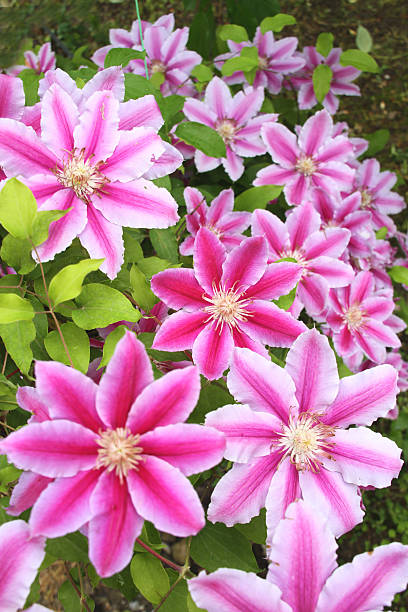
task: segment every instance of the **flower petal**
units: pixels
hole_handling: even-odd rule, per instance
[[[73,132],[79,120],[79,113],[76,105],[68,93],[58,85],[54,83],[46,92],[42,101],[41,114],[41,136],[42,140],[59,159],[67,159],[74,148]]]
[[[270,546],[276,527],[284,516],[289,505],[293,502],[301,497],[301,491],[299,483],[299,473],[296,468],[289,459],[282,460],[282,454],[280,454],[280,462],[271,483],[265,502],[266,510],[267,542],[267,546]]]
[[[20,174],[27,177],[37,174],[51,173],[53,168],[57,166],[57,158],[41,141],[32,128],[12,119],[2,118],[0,121],[0,152],[1,164],[8,176],[14,176]]]
[[[195,310],[204,308],[208,304],[203,299],[203,290],[196,280],[193,269],[181,268],[179,269],[168,269],[153,275],[151,283],[151,288],[154,293],[171,308],[176,310],[181,308],[185,308]]]
[[[243,292],[249,287],[257,283],[264,274],[267,262],[267,244],[263,237],[260,236],[244,239],[239,246],[232,250],[228,255],[223,265],[223,272],[221,282],[222,286],[227,290],[232,289],[239,293]]]
[[[111,91],[96,91],[91,97],[87,99],[85,106],[80,118],[80,121],[74,131],[74,137],[75,147],[80,150],[85,148],[85,160],[94,155],[96,161],[106,160],[114,151],[119,141],[120,134],[118,130],[119,118],[118,113],[119,103]]]
[[[194,342],[199,334],[203,329],[208,319],[208,313],[201,310],[197,312],[187,312],[181,311],[174,314],[164,321],[155,336],[152,348],[160,350],[176,351],[188,349],[192,348]]]
[[[13,516],[19,516],[24,511],[31,507],[35,503],[42,492],[52,481],[50,478],[36,474],[32,472],[23,472],[20,477],[18,483],[14,486],[12,494],[10,498],[10,504],[7,509],[7,513]]]
[[[211,322],[201,331],[194,342],[193,346],[192,355],[194,363],[198,366],[200,373],[210,380],[214,380],[220,378],[229,365],[234,345],[232,333],[227,324],[222,324],[218,327],[215,322]]]
[[[293,342],[307,327],[300,321],[295,320],[291,315],[278,307],[274,304],[261,300],[255,300],[246,307],[247,315],[247,320],[240,322],[239,327],[252,338],[264,344],[277,347],[289,347]]]
[[[222,265],[225,259],[225,248],[215,235],[205,227],[201,227],[197,234],[194,246],[194,270],[197,280],[209,295],[213,295],[213,284],[219,285],[222,275]]]

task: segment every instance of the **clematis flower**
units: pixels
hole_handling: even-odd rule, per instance
[[[225,61],[240,54],[242,48],[247,47],[254,47],[258,49],[259,62],[253,83],[254,87],[264,87],[271,93],[276,94],[280,92],[284,76],[285,75],[296,72],[303,67],[305,61],[301,55],[295,53],[298,42],[297,37],[285,37],[275,42],[273,32],[269,31],[264,34],[261,33],[260,27],[257,27],[256,33],[252,42],[246,42],[236,43],[233,41],[226,41],[229,47],[231,52],[217,56],[214,60],[215,65],[220,71]],[[224,77],[225,82],[229,84],[246,83],[246,79],[243,71],[233,73],[230,77]]]
[[[212,231],[220,240],[225,246],[227,251],[240,244],[244,237],[241,233],[249,227],[251,219],[251,213],[247,212],[233,212],[234,200],[234,194],[232,189],[224,190],[213,200],[210,206],[206,205],[205,198],[198,189],[187,187],[184,191],[184,197],[187,207],[186,226],[191,235],[186,238],[180,246],[180,253],[183,255],[192,255],[195,238],[200,227],[206,227]]]
[[[374,551],[357,555],[352,562],[338,567],[336,559],[337,544],[333,535],[327,527],[323,515],[301,500],[288,506],[285,518],[279,524],[274,536],[270,553],[271,564],[265,581],[254,574],[234,569],[222,568],[207,576],[204,571],[187,583],[192,597],[197,606],[210,612],[361,612],[369,610],[381,610],[390,605],[395,593],[405,590],[408,573],[408,546],[396,542],[378,547]]]
[[[47,42],[41,46],[37,54],[29,50],[24,53],[25,65],[19,65],[13,66],[6,70],[9,75],[17,76],[22,70],[28,69],[32,69],[38,74],[45,73],[46,71],[55,69],[56,63],[55,54],[51,48],[51,43]]]
[[[168,269],[153,276],[151,286],[154,293],[171,308],[181,311],[166,319],[156,334],[152,347],[161,350],[178,351],[192,348],[192,357],[200,372],[210,380],[221,377],[230,364],[234,346],[245,346],[264,355],[268,354],[262,345],[279,346],[290,346],[296,337],[305,329],[304,325],[269,301],[287,293],[295,286],[301,272],[295,264],[285,262],[274,264],[267,269],[267,245],[263,237],[247,238],[227,255],[224,246],[209,229],[202,227],[197,234],[194,247],[194,269]]]
[[[22,80],[12,76],[0,74],[0,118],[9,118],[19,120],[23,114],[25,102],[25,97],[23,84]],[[1,166],[1,160],[0,162],[0,181],[4,180],[6,176]]]
[[[348,285],[354,277],[353,268],[339,259],[343,254],[349,241],[351,233],[346,229],[332,227],[320,231],[321,220],[319,215],[310,203],[299,206],[292,212],[284,223],[275,215],[265,210],[255,210],[252,219],[252,235],[265,236],[269,247],[268,263],[285,258],[294,258],[301,271],[301,275],[297,290],[297,297],[310,315],[317,315],[325,308],[330,288]]]
[[[258,172],[254,185],[285,185],[284,192],[288,203],[292,205],[299,205],[308,198],[312,187],[319,187],[330,192],[338,193],[347,190],[346,185],[351,186],[354,178],[354,171],[346,163],[353,154],[353,147],[347,137],[343,136],[332,137],[333,125],[332,119],[325,109],[310,117],[298,131],[298,137],[281,124],[266,124],[261,130],[262,137],[272,158],[276,165],[270,165]]]
[[[183,112],[190,121],[196,121],[204,124],[216,130],[223,139],[226,146],[226,158],[209,157],[197,149],[194,158],[198,172],[207,172],[222,164],[225,170],[232,181],[236,181],[244,173],[243,157],[251,157],[266,153],[266,148],[259,135],[260,127],[267,122],[277,121],[277,114],[262,114],[258,115],[264,99],[264,93],[262,88],[249,88],[232,96],[228,87],[220,78],[214,77],[208,84],[205,92],[204,101],[188,98],[184,105]]]
[[[343,95],[360,96],[360,88],[352,82],[362,73],[358,70],[350,66],[342,66],[339,62],[340,56],[342,52],[342,48],[333,48],[326,58],[322,55],[312,46],[306,46],[299,56],[304,58],[305,64],[300,72],[290,77],[290,82],[298,90],[298,104],[300,109],[310,109],[318,103],[315,96],[312,77],[314,69],[320,65],[326,65],[330,67],[332,71],[332,78],[329,91],[324,98],[322,103],[325,109],[332,115],[337,112],[339,105],[338,95]]]
[[[358,486],[387,487],[401,469],[400,450],[394,442],[365,427],[346,428],[349,424],[368,425],[394,407],[397,390],[397,372],[392,366],[384,365],[339,380],[335,356],[326,337],[311,329],[299,336],[288,351],[285,369],[245,348],[236,349],[227,382],[230,392],[242,405],[229,405],[207,414],[206,423],[226,435],[226,458],[236,463],[216,484],[208,511],[208,518],[213,522],[219,521],[229,526],[250,521],[265,505],[267,526],[271,535],[291,502],[301,497],[328,516],[328,525],[336,536],[345,533],[363,518]]]
[[[1,525],[0,530],[0,612],[16,612],[23,607],[30,591],[30,587],[45,556],[45,538],[33,535],[28,524],[21,520],[15,520]],[[33,612],[50,609],[35,605],[27,609]]]
[[[168,191],[140,177],[153,166],[152,158],[160,156],[164,150],[161,139],[152,128],[137,127],[127,131],[119,130],[119,102],[110,91],[96,91],[86,101],[83,112],[79,113],[78,107],[62,88],[55,84],[44,94],[42,103],[41,140],[31,128],[11,119],[0,119],[0,161],[9,177],[20,173],[33,192],[41,210],[71,210],[61,219],[51,223],[49,237],[37,250],[42,261],[47,261],[66,248],[77,235],[93,258],[106,258],[101,268],[111,278],[115,278],[123,262],[122,225],[132,227],[168,227],[177,221],[177,204]]]
[[[361,363],[364,354],[375,363],[384,363],[386,356],[386,347],[399,348],[401,344],[396,334],[386,323],[395,306],[393,300],[387,297],[378,296],[374,290],[374,276],[369,272],[360,272],[348,287],[330,291],[326,315],[326,320],[333,333],[333,340],[337,353],[343,357],[354,356],[354,363],[356,367]]]
[[[2,441],[0,450],[23,469],[54,479],[39,496],[32,509],[30,523],[34,535],[57,537],[86,526],[89,540],[89,556],[100,576],[108,576],[123,569],[131,559],[135,538],[140,534],[144,519],[152,521],[158,529],[180,536],[196,534],[205,524],[203,509],[196,493],[186,476],[208,469],[220,461],[225,444],[222,434],[199,425],[183,424],[194,407],[200,393],[200,380],[195,366],[174,371],[154,381],[151,365],[143,345],[129,331],[118,343],[99,385],[83,374],[57,362],[36,362],[36,393],[39,401],[47,405],[51,419],[38,423],[30,423]]]

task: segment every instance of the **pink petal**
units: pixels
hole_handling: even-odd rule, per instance
[[[236,121],[240,125],[246,124],[252,117],[260,111],[264,98],[264,92],[262,88],[254,88],[253,90],[247,93],[239,92],[233,97],[229,107],[229,114],[230,118]]]
[[[240,322],[239,327],[252,338],[264,344],[279,347],[289,347],[293,342],[306,328],[303,323],[294,319],[291,315],[279,308],[274,304],[261,300],[255,300],[246,308],[248,315],[248,320]]]
[[[308,202],[296,208],[288,217],[286,223],[286,227],[289,234],[291,247],[292,249],[296,249],[305,246],[304,244],[310,235],[314,235],[315,232],[320,229],[321,221],[320,216],[314,208],[312,204]],[[307,260],[312,257],[307,256]]]
[[[271,562],[269,568],[267,580],[276,584],[282,592],[282,598],[290,605],[292,610],[298,612],[309,612],[314,611],[321,591],[327,579],[337,566],[336,559],[337,544],[332,534],[326,526],[322,524],[322,517],[308,506],[305,501],[301,500],[290,505],[286,513],[285,519],[280,522],[274,534],[270,556]]]
[[[131,130],[120,132],[120,138],[119,143],[114,151],[105,164],[101,167],[100,171],[111,180],[126,182],[136,178],[139,178],[151,168],[155,158],[159,158],[164,151],[163,141],[155,132],[154,128],[140,127],[136,127]]]
[[[46,92],[42,101],[41,124],[41,136],[43,141],[56,156],[63,159],[68,159],[70,154],[74,148],[73,131],[78,122],[79,113],[76,105],[68,93],[58,85],[54,83]]]
[[[266,348],[259,342],[250,338],[249,336],[236,327],[233,330],[233,338],[234,344],[236,348],[247,348],[264,357],[269,360],[269,354]]]
[[[266,239],[273,259],[281,257],[279,256],[289,238],[288,232],[285,225],[277,216],[266,210],[261,210],[257,209],[253,212],[252,219],[252,235],[257,235],[264,236]]]
[[[204,427],[200,425],[178,423],[163,427],[159,427],[142,435],[140,442],[144,455],[151,455],[156,456],[177,468],[187,476],[209,469],[220,462],[223,457],[225,446],[224,436],[211,427]]]
[[[237,523],[248,523],[253,517],[258,515],[265,502],[266,496],[280,458],[280,454],[272,454],[265,457],[258,458],[247,464],[235,464],[221,479],[217,484],[213,492],[207,515],[211,522],[223,522],[228,526],[232,526]]]
[[[195,535],[205,524],[204,512],[199,499],[192,485],[179,470],[157,457],[145,456],[145,460],[139,464],[138,471],[132,470],[128,476],[129,492],[137,512],[144,518],[151,521],[159,530],[179,536]]]
[[[299,412],[322,412],[337,397],[339,382],[337,366],[335,355],[329,345],[327,338],[321,334],[315,329],[311,329],[300,335],[293,344],[287,356],[285,369],[294,381],[296,389],[296,396],[299,403]]]
[[[286,168],[292,168],[296,165],[299,152],[296,135],[289,131],[286,127],[281,124],[275,123],[268,123],[261,128],[261,135],[274,162]]]
[[[274,165],[270,165],[258,171],[256,178],[253,184],[256,186],[269,185],[283,185],[298,176],[297,172],[291,168],[285,168],[280,166]]]
[[[394,348],[398,348],[402,345],[396,334],[385,324],[375,319],[371,319],[365,322],[361,330],[367,340],[371,338],[380,343],[386,346],[389,346]]]
[[[32,128],[12,119],[0,119],[0,150],[1,164],[8,176],[14,176],[20,174],[27,177],[36,174],[50,173],[57,164],[57,159],[53,153],[43,144]]]
[[[347,430],[337,429],[333,440],[335,445],[331,453],[335,462],[335,465],[329,460],[324,459],[324,464],[327,469],[338,471],[342,474],[344,480],[360,486],[373,486],[379,488],[390,486],[392,479],[398,475],[403,463],[400,459],[401,451],[393,441],[365,427],[358,427]]]
[[[13,433],[1,442],[1,453],[6,453],[11,461],[20,469],[31,470],[44,476],[53,477],[63,476],[67,477],[76,475],[79,471],[92,469],[95,465],[98,449],[95,433],[76,423],[61,419],[56,421],[46,421],[42,423],[30,424]]]
[[[327,303],[329,291],[329,285],[324,277],[313,273],[310,273],[302,279],[298,287],[297,295],[305,307],[307,311],[312,317],[320,314],[325,308]]]
[[[143,344],[128,330],[115,347],[115,351],[97,388],[96,405],[99,416],[107,427],[113,429],[125,427],[130,409],[134,401],[140,394],[153,380],[151,364]]]
[[[157,332],[152,347],[153,349],[175,351],[188,349],[192,347],[195,340],[204,327],[205,323],[208,319],[208,313],[203,311],[193,312],[186,312],[182,311],[172,315],[167,319],[163,323]]]
[[[82,90],[82,93],[85,98],[89,98],[97,91],[111,91],[116,99],[122,102],[125,92],[125,87],[123,69],[119,66],[113,66],[98,72],[86,83]]]
[[[89,540],[89,557],[101,577],[109,576],[122,570],[129,562],[132,556],[135,539],[139,536],[143,525],[143,520],[135,510],[126,483],[121,484],[116,475],[112,472],[105,471],[99,480],[98,484],[93,493],[90,504],[93,517],[89,524],[88,536]]]
[[[198,172],[207,172],[212,170],[220,165],[221,160],[217,158],[207,156],[202,151],[197,150],[194,155],[194,159],[196,166]]]
[[[287,294],[294,288],[301,277],[302,271],[301,267],[297,264],[288,262],[278,262],[270,265],[260,280],[245,292],[245,299],[250,298],[266,300],[275,299]]]
[[[29,472],[23,472],[20,477],[18,483],[14,486],[12,494],[10,498],[10,504],[7,508],[7,513],[13,516],[19,516],[24,511],[31,507],[36,501],[42,492],[52,481],[52,479]]]
[[[1,74],[0,77],[0,117],[19,120],[21,118],[25,104],[25,95],[22,80],[9,75]]]
[[[205,125],[209,127],[214,128],[217,120],[217,116],[215,112],[211,109],[203,102],[196,100],[192,98],[188,98],[184,104],[183,111],[187,118],[191,121],[196,121]]]
[[[68,533],[75,531],[91,519],[90,498],[100,475],[100,471],[92,470],[85,472],[80,472],[71,478],[60,478],[51,483],[40,496],[33,507],[30,518],[30,525],[34,534],[41,535],[52,538],[62,536]]]
[[[37,361],[35,366],[36,388],[41,398],[48,407],[50,418],[55,419],[65,419],[81,425],[86,428],[97,432],[103,425],[95,409],[95,400],[98,387],[90,378],[80,372],[61,363],[49,361]]]
[[[327,162],[320,165],[318,170],[312,176],[312,182],[314,185],[330,191],[334,189],[342,191],[350,190],[351,189],[354,177],[354,170],[344,163],[338,162]]]
[[[40,422],[51,419],[48,407],[41,399],[37,390],[32,387],[18,387],[16,397],[18,403],[21,408],[33,414],[31,421]]]
[[[331,136],[333,125],[332,119],[326,109],[318,112],[307,120],[301,129],[299,137],[299,145],[302,150],[308,156],[314,156],[320,148]]]
[[[119,130],[130,130],[135,127],[150,127],[157,131],[162,127],[164,121],[154,96],[150,95],[147,95],[135,100],[132,99],[120,104],[119,109]]]
[[[164,147],[164,151],[158,159],[152,157],[153,163],[152,167],[148,171],[144,173],[144,178],[151,180],[162,177],[175,171],[182,165],[184,158],[181,152],[177,150],[178,149],[167,142],[162,140],[160,144]]]
[[[362,522],[364,513],[360,503],[361,499],[358,493],[358,489],[355,485],[345,483],[341,475],[336,472],[330,472],[323,468],[322,470],[316,473],[309,471],[304,471],[299,473],[300,485],[303,499],[314,508],[323,514],[327,517],[328,525],[330,529],[336,537],[343,534],[353,528],[356,524]]]
[[[264,274],[267,262],[267,245],[265,240],[261,236],[244,239],[239,246],[232,250],[228,255],[223,265],[223,271],[221,283],[226,290],[233,289],[239,293],[244,291],[259,281]]]
[[[222,119],[230,116],[230,109],[232,98],[229,88],[219,77],[214,77],[207,86],[205,93],[205,99],[204,97],[205,104],[215,112],[218,118]]]
[[[354,272],[351,266],[341,261],[339,261],[331,257],[322,256],[317,258],[308,265],[309,272],[322,276],[326,281],[329,287],[341,287],[349,285],[354,278]]]
[[[213,295],[213,291],[214,285],[218,285],[222,276],[222,265],[225,259],[225,248],[215,235],[211,231],[206,228],[202,227],[197,234],[194,246],[194,271],[198,282],[210,296]]]
[[[75,148],[80,149],[85,148],[85,159],[89,159],[90,156],[94,156],[96,161],[106,160],[112,154],[119,142],[119,134],[118,129],[119,119],[118,114],[119,102],[110,91],[96,91],[91,97],[87,99],[84,110],[81,115],[79,124],[74,131]]]
[[[152,291],[171,308],[176,310],[184,307],[192,310],[203,309],[207,304],[203,299],[203,289],[198,283],[194,275],[194,271],[185,267],[180,269],[171,269],[165,270],[153,276],[151,284]]]
[[[244,171],[244,165],[242,160],[228,145],[226,148],[226,158],[222,158],[222,164],[226,172],[230,178],[233,182],[237,181],[242,175]]]
[[[194,363],[198,366],[200,373],[210,380],[214,380],[220,378],[229,365],[234,345],[232,334],[230,329],[227,324],[221,324],[218,328],[216,322],[209,322],[199,334],[194,342],[193,346],[192,355]]]
[[[225,215],[232,212],[234,204],[234,193],[232,189],[225,189],[213,200],[207,214],[207,223],[214,226],[220,222]],[[199,191],[198,193],[201,197],[202,200],[202,197]],[[184,191],[186,192],[189,188]]]
[[[161,48],[162,57],[165,64],[169,63],[175,56],[177,56],[183,52],[187,43],[188,38],[189,34],[189,30],[186,26],[185,28],[177,29],[168,36],[164,42]]]
[[[254,410],[268,413],[275,416],[283,422],[287,422],[290,408],[297,405],[294,382],[283,368],[245,348],[237,348],[234,352],[233,360],[230,371],[227,377],[227,384],[231,393],[237,401],[247,404]]]
[[[341,228],[327,228],[323,231],[315,232],[309,234],[309,237],[305,236],[306,239],[304,245],[305,254],[306,258],[311,260],[317,257],[324,256],[335,258],[339,258],[343,253],[350,239],[351,234],[349,230]]]
[[[280,599],[280,592],[277,587],[252,573],[226,568],[222,568],[208,576],[202,571],[199,576],[188,581],[188,587],[193,600],[198,607],[213,612],[289,612],[290,608]]]
[[[266,509],[267,541],[267,546],[269,547],[276,528],[279,523],[284,516],[288,507],[292,502],[301,498],[301,492],[299,484],[299,473],[294,465],[288,459],[282,460],[282,453],[280,457],[281,462],[278,466],[270,486],[265,503]]]
[[[379,610],[386,606],[391,605],[395,593],[404,590],[407,584],[408,568],[408,547],[396,542],[377,548],[373,551],[357,555],[352,562],[342,565],[329,577],[318,601],[317,612],[348,612],[352,610],[356,612],[361,612],[365,610]]]

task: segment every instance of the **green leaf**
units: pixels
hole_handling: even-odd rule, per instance
[[[32,106],[39,101],[38,90],[39,82],[43,75],[36,72],[32,69],[24,69],[18,74],[18,78],[20,78],[23,82],[24,91],[25,95],[25,102],[26,106]]]
[[[295,299],[297,287],[296,285],[287,295],[280,296],[277,300],[274,300],[274,303],[280,308],[284,310],[288,310],[292,305]]]
[[[125,253],[124,255],[126,264],[129,262],[134,263],[143,258],[143,251],[140,245],[140,239],[138,235],[134,234],[134,230],[128,228],[124,228],[123,235],[124,242],[125,248]]]
[[[50,224],[53,222],[58,220],[67,214],[71,209],[71,208],[64,210],[56,210],[38,211],[34,219],[31,238],[35,246],[42,244],[48,237]]]
[[[81,66],[87,66],[91,68],[95,68],[95,64],[90,60],[83,55],[86,50],[88,47],[88,45],[82,45],[82,46],[76,49],[73,55],[72,59],[72,63],[73,63],[75,68],[79,68]]]
[[[382,226],[379,230],[377,230],[375,234],[377,239],[381,240],[386,238],[388,231],[387,227],[386,226]]]
[[[190,593],[188,593],[187,600],[187,604],[188,612],[204,612],[206,611],[202,608],[198,608],[198,607],[193,600]]]
[[[181,580],[172,591],[168,598],[164,602],[160,607],[160,612],[189,612],[188,603],[189,591],[185,580]],[[170,577],[171,582],[174,583],[178,576],[176,572],[170,569],[167,569],[166,572]]]
[[[279,32],[287,25],[296,25],[296,19],[291,15],[279,13],[272,17],[267,17],[262,20],[260,24],[261,33],[264,34],[268,31]]]
[[[371,51],[373,43],[372,38],[369,31],[363,26],[359,24],[357,31],[356,42],[358,49],[366,53],[368,53]]]
[[[161,85],[163,84],[165,80],[165,76],[163,72],[154,72],[151,76],[149,80],[151,84],[152,84],[159,90]]]
[[[408,285],[408,268],[407,268],[403,266],[394,266],[389,270],[389,274],[393,281],[404,284]]]
[[[240,56],[231,58],[226,61],[223,65],[221,69],[221,73],[225,76],[229,76],[238,71],[248,72],[254,69],[258,68],[259,63],[258,50],[254,47],[244,47],[241,51]]]
[[[137,264],[134,264],[131,269],[130,274],[130,280],[132,295],[135,301],[145,312],[149,312],[154,305],[159,300],[153,293],[150,288],[150,284],[146,277],[145,273],[139,268]]]
[[[265,208],[269,201],[276,199],[283,190],[283,186],[269,185],[262,186],[253,187],[243,192],[238,196],[235,199],[234,209],[238,211],[249,211],[251,212],[257,208]]]
[[[68,561],[89,563],[88,552],[88,543],[87,538],[77,531],[58,538],[47,539],[46,544],[46,552],[56,558]]]
[[[134,49],[128,48],[114,48],[110,49],[105,58],[104,67],[105,69],[112,66],[121,66],[126,67],[131,60],[136,59],[144,59],[146,55],[146,51],[138,51]]]
[[[153,256],[138,261],[138,265],[147,278],[151,279],[153,275],[157,273],[166,269],[171,268],[180,267],[180,264],[172,264],[169,261]]]
[[[235,528],[250,541],[257,543],[264,546],[266,539],[267,535],[266,526],[266,510],[263,508],[258,516],[252,518],[251,522],[244,524],[236,524]]]
[[[36,264],[31,255],[32,247],[29,241],[24,239],[18,239],[8,234],[3,240],[0,252],[0,258],[16,270],[20,274],[27,274],[35,268]]]
[[[49,285],[48,291],[51,301],[56,305],[62,302],[75,298],[81,293],[83,281],[87,274],[98,269],[105,259],[88,259],[83,260],[76,264],[68,265],[58,272],[52,279]]]
[[[211,68],[206,65],[202,64],[200,64],[195,66],[191,72],[191,76],[195,77],[200,82],[207,82],[211,80],[213,76],[213,72],[212,72]]]
[[[125,75],[125,101],[132,99],[136,99],[145,95],[152,94],[154,95],[157,94],[157,90],[151,82],[144,77],[140,75],[130,73]]]
[[[18,368],[24,373],[28,373],[30,367],[33,359],[33,354],[30,346],[36,336],[36,329],[33,321],[25,320],[7,324],[0,324],[0,335],[8,352]]]
[[[319,34],[316,44],[316,51],[325,57],[327,57],[333,47],[334,37],[332,33],[323,32]]]
[[[231,40],[237,43],[241,42],[248,41],[248,34],[245,28],[241,26],[232,24],[227,24],[222,26],[218,29],[217,34],[221,40],[226,41]]]
[[[130,570],[133,581],[136,586],[147,600],[154,604],[158,604],[170,588],[170,584],[169,579],[160,561],[155,557],[148,553],[136,553],[133,558],[130,565]]]
[[[226,157],[226,149],[225,144],[219,133],[207,126],[196,122],[181,122],[175,131],[176,136],[188,144],[193,146],[209,156],[217,158],[221,158]]]
[[[160,258],[170,261],[172,263],[178,263],[179,255],[177,239],[172,228],[166,229],[151,229],[149,232],[149,236],[153,247]]]
[[[133,307],[127,298],[122,293],[111,287],[97,283],[92,283],[85,286],[76,301],[79,308],[72,311],[72,317],[75,324],[84,329],[93,329],[97,327],[105,327],[110,324],[122,320],[126,320],[132,322],[136,322],[141,318],[141,313]]]
[[[77,592],[70,581],[65,581],[60,587],[58,591],[58,598],[62,605],[65,611],[74,612],[83,612],[84,608],[83,604],[78,596]],[[95,602],[88,597],[83,598],[89,609],[93,611],[95,607]]]
[[[18,321],[29,321],[33,319],[34,315],[33,307],[29,301],[13,293],[2,293],[0,296],[0,323],[12,323]]]
[[[377,62],[371,56],[364,52],[360,50],[356,49],[351,49],[342,53],[339,61],[342,66],[352,66],[358,69],[358,70],[373,73],[377,73],[379,69]]]
[[[370,157],[374,156],[384,148],[389,140],[390,136],[389,130],[384,128],[377,130],[373,133],[368,135],[363,135],[369,142],[368,150],[364,153],[365,157]]]
[[[331,68],[325,64],[319,64],[314,70],[312,76],[314,93],[318,102],[322,103],[329,91],[333,75]]]
[[[25,239],[31,236],[34,219],[37,213],[37,206],[36,201],[30,189],[16,178],[10,178],[6,183],[0,193],[0,222],[13,237],[21,239]]]
[[[16,396],[17,388],[14,384],[9,381],[4,374],[0,374],[0,410],[14,410],[17,406]],[[6,458],[2,456],[0,465],[2,465],[3,460],[5,465],[7,465]]]
[[[176,115],[182,110],[185,102],[185,97],[176,94],[164,97],[156,95],[156,100],[159,106],[161,113],[167,126],[171,120],[173,120]],[[161,178],[167,178],[166,176]]]
[[[126,325],[121,325],[117,327],[106,337],[103,348],[103,355],[100,363],[98,369],[107,365],[109,362],[115,350],[116,346],[118,342],[124,335],[127,329]]]
[[[90,357],[90,345],[88,336],[84,330],[79,328],[74,323],[68,322],[61,325],[60,328],[73,363],[75,368],[85,373],[88,369]],[[48,353],[53,360],[61,362],[67,365],[71,365],[61,339],[58,330],[53,330],[45,337],[44,342],[45,347]]]
[[[247,538],[240,533],[236,528],[229,528],[220,523],[212,524],[208,523],[191,541],[191,556],[196,563],[207,570],[211,572],[221,567],[228,567],[251,572],[258,572],[259,570],[252,551],[251,545]]]
[[[189,423],[195,423],[200,424],[204,422],[206,414],[214,410],[219,407],[229,404],[233,404],[234,400],[228,391],[227,387],[222,379],[218,382],[220,386],[210,383],[203,378],[201,388],[199,399],[195,408],[188,420]]]

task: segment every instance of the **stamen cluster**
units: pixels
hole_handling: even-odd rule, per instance
[[[100,432],[100,436],[97,440],[97,444],[101,447],[98,451],[98,456],[96,464],[96,468],[106,467],[109,472],[114,470],[122,484],[128,473],[132,469],[138,470],[138,463],[143,460],[142,454],[144,449],[138,445],[140,438],[140,434],[131,434],[130,430],[125,428],[116,428],[118,429]]]
[[[209,297],[204,295],[203,299],[213,304],[203,309],[211,315],[206,321],[206,323],[212,319],[216,321],[216,329],[220,328],[220,332],[222,331],[224,324],[227,324],[231,330],[236,327],[238,321],[246,321],[250,315],[246,309],[251,300],[242,298],[242,294],[235,290],[234,287],[228,290],[224,288],[213,285],[213,296]]]
[[[75,149],[71,153],[71,158],[67,161],[63,163],[62,169],[56,168],[55,173],[58,180],[64,187],[69,187],[73,189],[78,198],[86,202],[88,201],[90,196],[95,192],[101,191],[103,187],[110,180],[101,173],[98,169],[102,162],[98,162],[95,164],[91,164],[91,155],[85,160],[85,149],[82,149],[78,154]]]

